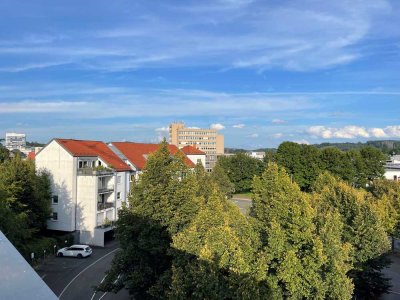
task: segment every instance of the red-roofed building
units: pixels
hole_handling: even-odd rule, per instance
[[[131,166],[132,170],[133,170],[138,174],[142,170],[143,170],[146,164],[148,155],[158,150],[160,145],[158,144],[139,143],[129,142],[113,142],[110,146],[115,152],[119,153],[123,156],[126,163]],[[169,150],[172,155],[176,155],[179,150],[177,146],[172,145],[168,145]],[[192,160],[187,157],[185,159],[185,163],[188,167],[192,168],[196,167]]]
[[[206,165],[206,153],[200,150],[193,146],[189,145],[188,145],[180,149],[193,163],[197,164],[198,162],[202,163],[202,164],[205,169]]]
[[[131,169],[124,161],[103,142],[99,141],[76,140],[70,139],[54,139],[40,151],[36,155],[35,163],[37,170],[46,170],[51,174],[53,199],[52,204],[52,219],[48,221],[48,229],[72,232],[79,232],[79,243],[103,246],[105,232],[112,230],[112,222],[117,219],[117,212],[126,201],[129,193]]]
[[[34,153],[36,152],[33,151],[29,152],[27,156],[27,160],[31,160],[34,161],[35,159],[36,154]]]

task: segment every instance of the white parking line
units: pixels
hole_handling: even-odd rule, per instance
[[[113,250],[105,255],[101,257],[91,264],[84,269],[75,276],[67,285],[62,291],[58,297],[59,297],[60,299],[63,294],[68,288],[81,274],[94,265],[98,262],[103,259],[117,250],[119,250],[119,248],[117,248]]]
[[[98,291],[95,291],[90,300],[94,300],[93,299],[95,296],[97,292]],[[103,282],[105,279],[107,275],[105,275],[101,281],[100,284],[103,283]]]

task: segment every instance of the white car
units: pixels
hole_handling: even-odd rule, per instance
[[[59,257],[68,256],[81,258],[89,256],[92,254],[92,249],[87,245],[71,245],[73,246],[63,248],[58,250],[57,252],[57,256]]]

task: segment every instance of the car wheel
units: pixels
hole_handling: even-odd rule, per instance
[[[63,257],[63,253],[58,253],[57,256],[59,257]]]
[[[83,258],[82,254],[78,254],[77,257],[79,258]]]

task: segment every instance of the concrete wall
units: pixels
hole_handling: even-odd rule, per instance
[[[76,159],[71,155],[54,140],[53,140],[35,156],[36,171],[45,170],[51,174],[52,188],[53,195],[58,195],[58,204],[52,204],[52,211],[58,213],[58,220],[56,221],[50,220],[47,222],[48,228],[52,230],[71,231],[75,231],[75,226],[74,222],[75,218],[76,188]]]
[[[77,176],[77,217],[76,221],[77,225],[77,230],[86,231],[92,231],[96,226],[97,198],[98,192],[97,186],[98,186],[98,176]]]

